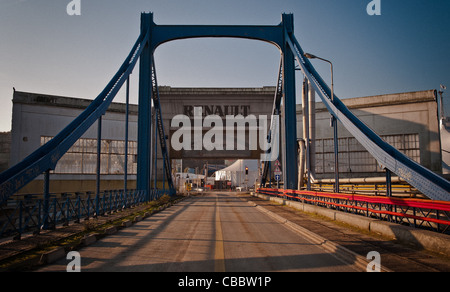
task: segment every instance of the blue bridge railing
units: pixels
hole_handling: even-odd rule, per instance
[[[48,199],[42,194],[15,195],[10,198],[6,204],[0,206],[0,238],[13,237],[16,239],[20,239],[24,233],[29,233],[38,234],[41,229],[52,229],[58,226],[64,226],[73,223],[81,223],[82,220],[88,220],[95,217],[106,215],[132,207],[136,206],[145,202],[156,200],[166,194],[173,195],[174,191],[161,189],[152,189],[148,195],[145,191],[137,190],[109,190],[101,192],[98,196],[93,192],[83,192],[50,194]],[[44,212],[46,203],[48,206],[48,212]]]

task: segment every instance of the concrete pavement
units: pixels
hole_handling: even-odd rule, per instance
[[[189,198],[165,210],[106,237],[95,243],[78,251],[80,255],[80,267],[82,272],[118,271],[175,272],[249,272],[284,271],[362,271],[361,266],[341,260],[337,251],[331,252],[309,238],[302,236],[298,233],[231,193],[209,193]],[[39,271],[66,271],[66,267],[71,261],[64,258],[51,265],[39,269]]]

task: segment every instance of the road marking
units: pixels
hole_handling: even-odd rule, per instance
[[[218,203],[218,197],[216,197],[216,203],[215,230],[216,230],[215,235],[215,272],[225,272],[225,262],[224,249],[223,236],[221,222],[220,217],[220,213]]]

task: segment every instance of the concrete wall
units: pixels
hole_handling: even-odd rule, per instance
[[[12,166],[16,164],[40,147],[42,136],[55,136],[61,131],[80,114],[91,102],[91,100],[20,92],[15,91],[13,99],[12,134],[12,148],[10,160]],[[125,110],[123,104],[112,104],[106,115],[103,118],[102,139],[121,140],[125,140]],[[137,106],[132,104],[130,112],[129,139],[133,141],[137,140]],[[96,122],[81,138],[97,139],[97,125]]]
[[[9,162],[11,147],[11,132],[3,132],[5,133],[0,133],[0,172],[2,172],[8,169],[10,165],[10,160]]]
[[[41,136],[54,137],[79,115],[91,102],[90,100],[21,92],[15,91],[13,98],[13,109],[11,139],[10,166],[14,165],[21,161],[41,146]],[[106,115],[102,118],[102,139],[125,141],[125,108],[123,104],[112,104]],[[67,174],[51,174],[51,192],[68,191],[90,191],[95,190],[95,175]],[[137,106],[133,104],[130,108],[129,141],[137,141]],[[123,180],[123,175],[104,175],[102,189],[113,189],[117,188],[116,180]],[[23,193],[42,192],[42,175],[19,192]],[[97,122],[81,138],[97,139]],[[135,180],[135,176],[129,176],[130,180]]]
[[[257,119],[261,115],[265,115],[270,119],[272,111],[275,87],[251,88],[181,88],[161,87],[160,90],[162,111],[165,129],[168,129],[169,139],[170,144],[172,134],[180,128],[170,126],[173,117],[177,115],[186,115],[193,119],[193,107],[202,107],[203,115],[217,115],[222,117],[224,127],[226,115],[241,115],[245,117],[253,114]],[[217,150],[209,151],[203,150],[199,151],[193,150],[189,151],[183,150],[175,152],[171,146],[171,158],[184,159],[236,159],[240,158],[245,159],[259,159],[260,151],[250,151],[246,140],[246,150],[226,151]],[[248,140],[248,132],[245,137]]]

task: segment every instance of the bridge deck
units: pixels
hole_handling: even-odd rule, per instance
[[[402,247],[389,241],[367,235],[306,216],[259,199],[233,193],[209,193],[190,198],[173,206],[113,235],[108,236],[94,244],[80,250],[82,271],[181,271],[185,272],[220,271],[234,272],[239,271],[356,271],[356,266],[337,259],[338,253],[333,254],[325,250],[319,245],[300,235],[249,204],[246,200],[256,200],[259,205],[275,213],[365,257],[367,253],[374,250],[380,252],[383,266],[395,271],[450,271],[450,263],[444,259],[423,254],[418,251]],[[43,268],[39,271],[65,271],[69,261],[64,258],[52,265]]]

